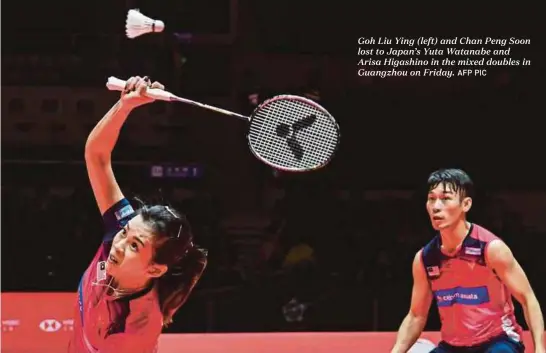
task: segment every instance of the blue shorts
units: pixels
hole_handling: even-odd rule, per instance
[[[518,342],[505,335],[500,336],[479,345],[467,347],[461,347],[453,346],[441,341],[435,349],[429,353],[524,353],[525,348],[522,342]]]

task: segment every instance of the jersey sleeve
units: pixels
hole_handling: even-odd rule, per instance
[[[123,197],[123,199],[119,201],[110,207],[102,216],[104,224],[105,230],[103,240],[103,242],[107,241],[111,241],[117,232],[125,226],[129,220],[135,216],[135,211],[127,199]]]

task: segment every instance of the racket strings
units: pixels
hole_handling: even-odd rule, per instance
[[[293,116],[297,117],[296,121],[297,121],[311,114],[320,114],[320,112],[308,106],[301,104],[292,104],[296,102],[284,101],[280,101],[272,108],[276,109],[269,112],[269,116],[265,120],[260,133],[264,133],[264,130],[275,131],[276,127],[279,123],[290,123],[287,125],[293,125],[286,119],[282,119],[283,121],[277,121],[275,115],[280,117]],[[303,130],[297,134],[297,141],[302,147],[305,152],[310,163],[319,162],[315,159],[320,159],[320,155],[317,154],[316,148],[309,144]],[[288,146],[283,146],[286,148],[272,148],[271,137],[267,146],[265,147],[268,152],[272,152],[282,163],[296,163],[297,161],[287,150]],[[282,142],[288,144],[285,140]],[[272,136],[277,138],[278,141],[278,136]],[[308,131],[312,129],[304,129]]]
[[[255,151],[270,162],[279,166],[292,169],[304,169],[317,167],[323,165],[331,158],[337,146],[338,130],[335,121],[328,115],[311,104],[298,100],[280,99],[267,104],[256,112],[250,130],[249,137]],[[303,157],[300,161],[295,157],[288,144],[288,137],[279,137],[276,132],[278,124],[285,124],[291,127],[295,123],[311,115],[317,116],[314,124],[306,127],[294,134],[293,138],[303,151]]]
[[[297,117],[296,121],[312,114],[319,115],[321,112],[305,104],[292,104],[295,102],[284,101],[280,101],[264,117],[264,122],[258,134],[270,138],[260,139],[259,141],[267,155],[267,157],[283,165],[295,167],[306,167],[313,164],[320,164],[324,158],[322,149],[320,147],[322,146],[323,134],[318,134],[320,127],[311,129],[312,128],[304,129],[297,134],[296,140],[305,152],[306,159],[307,163],[300,165],[302,163],[294,158],[293,154],[289,149],[287,140],[281,139],[276,135],[267,132],[276,130],[276,126],[280,123],[287,123],[291,126],[294,121],[290,122],[278,117],[292,116]],[[319,118],[318,124],[324,120]],[[278,143],[282,143],[281,147]]]
[[[337,132],[330,119],[324,115],[324,113],[313,107],[303,103],[297,104],[291,104],[287,101],[280,101],[280,107],[282,108],[283,115],[288,116],[290,115],[292,107],[297,109],[293,111],[302,119],[312,114],[317,115],[317,119],[312,127],[302,129],[297,135],[298,140],[309,154],[310,153],[311,160],[319,161],[323,160],[326,155],[328,158],[335,149],[337,140],[333,140],[331,135],[337,135]]]

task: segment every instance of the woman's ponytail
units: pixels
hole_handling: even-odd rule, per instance
[[[185,255],[181,258],[179,262],[169,267],[167,273],[158,279],[158,290],[160,307],[163,315],[163,323],[165,327],[172,322],[172,318],[178,309],[184,304],[206,267],[207,263],[207,250],[199,248],[195,246],[191,246]]]
[[[144,222],[151,227],[155,236],[154,256],[153,261],[158,264],[167,265],[168,271],[157,279],[157,288],[164,326],[170,324],[175,313],[185,302],[200,278],[207,265],[207,250],[195,246],[193,242],[193,236],[190,225],[185,216],[168,206],[157,205],[153,206],[143,206],[138,211]]]

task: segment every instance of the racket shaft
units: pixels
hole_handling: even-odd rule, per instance
[[[149,97],[157,100],[170,101],[170,102],[175,101],[181,102],[189,104],[220,113],[231,116],[236,117],[243,120],[249,120],[249,118],[243,115],[223,109],[198,102],[189,99],[178,97],[171,93],[170,92],[158,89],[147,89],[145,94]],[[126,82],[122,80],[115,77],[110,77],[106,85],[109,90],[121,91],[125,88]]]
[[[231,116],[236,117],[243,120],[249,120],[249,118],[243,115],[233,112],[220,108],[205,104],[184,98],[174,96],[173,100],[189,104],[220,113]]]

